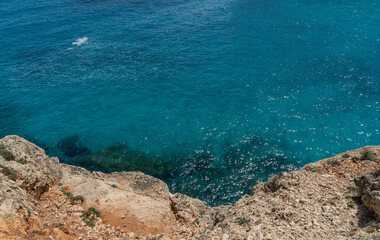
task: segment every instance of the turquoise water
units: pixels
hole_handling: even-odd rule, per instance
[[[380,4],[377,0],[319,1],[281,0],[277,1],[257,0],[159,0],[39,0],[1,0],[0,8],[0,137],[10,134],[16,134],[33,138],[49,147],[51,156],[59,156],[66,162],[57,145],[61,138],[78,134],[83,145],[96,152],[116,142],[125,142],[133,149],[162,158],[176,165],[177,171],[173,177],[165,179],[172,191],[185,193],[202,199],[211,205],[233,202],[257,183],[280,171],[295,169],[307,163],[348,150],[368,145],[380,144],[380,60]]]

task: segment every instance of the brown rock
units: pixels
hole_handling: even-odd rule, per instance
[[[366,207],[374,212],[379,219],[380,217],[380,166],[373,171],[369,173],[363,174],[362,176],[355,178],[355,183],[359,188],[360,195],[363,202]]]

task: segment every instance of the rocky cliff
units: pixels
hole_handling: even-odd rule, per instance
[[[254,187],[251,195],[244,196],[233,206],[206,207],[200,200],[179,194],[171,194],[166,184],[157,179],[139,172],[117,172],[109,174],[98,172],[90,172],[85,169],[60,163],[57,158],[49,158],[42,149],[18,136],[8,136],[0,140],[0,239],[199,239],[380,239],[380,224],[377,219],[380,215],[380,147],[370,146],[342,154],[307,165],[298,171],[278,174],[265,182]]]

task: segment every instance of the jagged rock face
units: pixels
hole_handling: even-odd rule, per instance
[[[36,199],[37,199],[45,192],[49,190],[49,186],[58,181],[60,174],[59,170],[56,166],[58,165],[58,159],[54,158],[50,158],[45,155],[44,151],[35,145],[17,136],[8,136],[0,140],[0,144],[4,151],[10,152],[13,156],[12,160],[7,159],[0,155],[0,164],[3,170],[7,168],[8,174],[0,174],[0,216],[7,218],[13,218],[19,215],[23,216],[36,212],[34,204]],[[15,179],[9,179],[9,173],[12,173]]]
[[[380,165],[379,158],[380,147],[368,147],[377,159],[371,160],[363,159],[362,155],[363,149],[359,149],[314,163],[308,165],[298,171],[283,173],[274,176],[264,183],[259,184],[253,187],[252,194],[244,196],[233,206],[229,208],[220,208],[209,210],[198,220],[201,229],[201,235],[199,239],[267,239],[378,239],[380,235],[380,230],[378,222],[371,218],[358,199],[359,193],[354,184],[354,178],[375,168]]]
[[[172,209],[176,216],[177,220],[182,221],[186,223],[194,223],[201,212],[203,214],[207,208],[203,202],[201,200],[193,198],[190,197],[182,194],[177,193],[171,196],[172,205],[171,203]]]
[[[355,183],[359,188],[360,194],[364,205],[375,213],[378,219],[380,219],[380,167],[369,173],[363,175],[357,178],[355,178]]]
[[[60,176],[60,172],[58,168],[58,159],[54,158],[48,158],[43,150],[31,143],[17,136],[8,136],[0,140],[0,145],[3,150],[11,154],[12,158],[6,158],[0,155],[0,163],[2,170],[0,177],[0,224],[2,231],[0,231],[0,239],[15,239],[27,234],[28,226],[28,219],[38,214],[36,202],[44,192],[48,191],[50,186],[58,181]]]
[[[8,151],[14,155],[14,160],[8,161],[0,156],[0,165],[5,166],[14,171],[17,177],[21,180],[19,184],[21,188],[25,190],[36,198],[38,199],[42,193],[48,190],[50,185],[57,182],[60,177],[60,169],[57,167],[59,162],[57,158],[49,158],[42,149],[20,137],[16,136],[8,136],[0,140],[0,144]]]

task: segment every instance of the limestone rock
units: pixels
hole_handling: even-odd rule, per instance
[[[94,207],[102,212],[102,217],[103,221],[128,232],[143,233],[148,232],[154,234],[167,233],[171,231],[171,226],[170,222],[174,220],[174,215],[171,209],[169,190],[166,184],[157,179],[139,172],[120,172],[108,174],[104,174],[100,172],[91,173],[83,168],[62,164],[62,176],[60,183],[75,195],[83,196],[85,200],[84,204],[89,207]]]
[[[362,176],[355,178],[355,183],[359,188],[360,194],[363,202],[365,206],[374,212],[379,219],[380,217],[380,167],[369,173],[363,174]]]
[[[59,162],[57,158],[49,158],[42,149],[24,139],[14,135],[10,135],[0,140],[0,143],[3,147],[14,155],[15,160],[11,161],[7,161],[0,156],[0,165],[5,166],[13,170],[17,176],[17,178],[21,180],[18,184],[21,188],[26,190],[30,194],[37,198],[44,192],[48,190],[50,185],[57,182],[60,176],[60,170],[58,166]]]
[[[182,194],[177,194],[171,195],[172,206],[173,212],[174,212],[177,219],[182,220],[186,223],[192,223],[196,220],[199,215],[203,215],[205,211],[207,208],[203,202],[198,199],[192,198]]]

